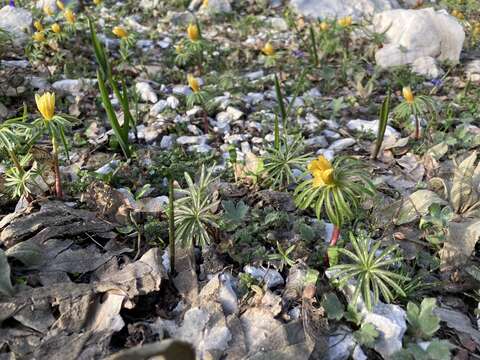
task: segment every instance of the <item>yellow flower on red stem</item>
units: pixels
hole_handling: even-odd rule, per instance
[[[331,25],[327,22],[323,21],[320,24],[320,28],[322,31],[326,31],[329,30],[330,26]]]
[[[347,16],[345,17],[341,18],[336,22],[342,27],[347,27],[351,25],[352,25],[352,16]]]
[[[67,22],[71,24],[75,23],[75,16],[74,12],[70,9],[66,9],[64,13],[64,16]]]
[[[43,12],[48,16],[52,16],[54,13],[51,7],[47,5],[46,4],[43,8]]]
[[[187,31],[188,38],[192,41],[198,41],[200,37],[200,33],[197,25],[193,24],[189,24]]]
[[[57,8],[58,8],[63,11],[65,10],[65,6],[61,0],[57,0],[56,3]]]
[[[58,34],[59,33],[61,32],[61,28],[59,24],[57,23],[53,23],[55,24],[52,24],[51,28],[53,32]]]
[[[55,111],[55,95],[52,91],[52,93],[47,92],[42,95],[36,94],[35,97],[36,104],[38,109],[45,121],[49,121],[53,118]]]
[[[273,56],[275,53],[275,49],[271,43],[269,42],[267,42],[264,46],[261,51],[266,55],[269,56]]]
[[[319,187],[333,184],[334,182],[333,174],[334,170],[331,162],[322,155],[321,154],[318,158],[310,162],[308,169],[314,178],[312,183],[314,187]]]
[[[403,87],[402,92],[402,94],[405,100],[408,104],[412,104],[414,101],[414,96],[412,91],[410,87],[409,86],[407,87]]]
[[[45,36],[43,32],[41,31],[37,31],[39,32],[35,32],[32,37],[36,42],[41,42],[45,41]]]
[[[44,29],[44,28],[40,20],[36,20],[33,25],[34,25],[34,26],[37,31],[43,31]]]
[[[117,26],[113,28],[112,31],[116,36],[120,38],[124,38],[128,36],[128,32],[123,28],[119,26]]]
[[[198,79],[193,76],[192,74],[188,74],[187,77],[188,84],[192,90],[192,91],[196,93],[200,91],[200,85]]]

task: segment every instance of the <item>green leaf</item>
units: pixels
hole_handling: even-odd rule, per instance
[[[433,313],[433,311],[436,307],[436,298],[424,298],[419,308],[419,306],[411,302],[407,303],[407,321],[409,324],[412,332],[415,336],[420,338],[427,339],[431,338],[437,331],[440,327],[440,318]]]
[[[222,205],[224,209],[223,217],[225,221],[229,223],[234,225],[238,225],[242,224],[249,210],[249,206],[242,201],[239,201],[236,205],[233,201],[230,200],[226,201],[222,201]]]
[[[325,310],[327,314],[328,319],[332,319],[339,320],[343,317],[344,313],[344,307],[342,303],[340,301],[335,293],[331,292],[328,293],[323,296],[322,306]]]
[[[0,249],[0,293],[9,296],[13,296],[14,292],[10,277],[11,270],[7,260],[7,258],[4,251]]]
[[[451,359],[451,355],[450,350],[451,350],[455,348],[451,343],[446,340],[443,340],[433,339],[428,347],[426,351],[428,354],[429,359],[442,360],[449,360]]]
[[[368,347],[373,347],[375,341],[379,334],[374,325],[369,323],[364,323],[359,330],[358,330],[354,332],[354,336],[359,343]]]
[[[384,100],[381,107],[379,119],[379,124],[377,132],[376,144],[373,156],[374,160],[377,157],[382,145],[388,121],[390,107],[391,91],[389,88],[387,95]]]

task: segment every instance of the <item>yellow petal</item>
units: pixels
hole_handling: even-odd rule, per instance
[[[333,184],[333,169],[329,169],[324,171],[321,173],[321,178],[323,182],[327,185],[329,185]]]
[[[187,80],[190,87],[193,91],[194,92],[199,92],[200,90],[200,85],[198,81],[192,74],[188,74],[187,76]]]
[[[403,87],[402,92],[404,98],[407,103],[412,104],[414,101],[414,96],[412,91],[410,87]]]
[[[314,176],[312,180],[312,186],[315,187],[320,187],[325,186],[325,182],[324,184],[322,177],[318,176]]]
[[[119,26],[117,26],[112,29],[112,33],[116,35],[116,36],[120,38],[124,38],[128,36],[128,32],[123,28]]]
[[[54,33],[59,33],[61,32],[61,28],[59,24],[57,23],[53,23],[55,24],[52,24],[51,28]]]
[[[34,26],[37,31],[43,31],[44,29],[43,25],[42,24],[39,20],[37,20],[34,22]]]
[[[189,24],[188,28],[187,29],[187,33],[188,37],[191,41],[195,41],[199,40],[200,36],[200,33],[197,25],[193,24]]]
[[[262,49],[262,51],[265,55],[269,56],[273,56],[275,54],[275,50],[273,46],[270,42],[267,42]]]
[[[71,9],[67,9],[64,14],[65,18],[66,19],[68,23],[73,24],[75,21],[75,15]]]
[[[56,2],[56,6],[61,10],[63,10],[61,11],[65,10],[65,7],[62,1],[61,0],[57,0]]]

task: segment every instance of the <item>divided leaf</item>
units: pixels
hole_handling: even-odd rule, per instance
[[[325,310],[327,314],[328,319],[332,319],[339,320],[343,317],[344,313],[344,307],[342,303],[340,301],[335,293],[330,292],[326,294],[325,294],[323,298],[322,305]]]
[[[411,302],[407,303],[407,320],[414,335],[414,336],[425,339],[429,339],[437,332],[440,327],[440,318],[433,313],[433,311],[436,307],[436,298],[424,298],[419,308],[419,306]]]
[[[370,323],[363,323],[360,329],[354,332],[354,336],[358,342],[362,345],[369,347],[373,346],[376,339],[379,335],[379,333],[374,325]]]

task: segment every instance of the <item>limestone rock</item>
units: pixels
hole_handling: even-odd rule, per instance
[[[379,33],[385,33],[387,42],[382,48],[378,50],[375,56],[377,64],[384,68],[412,63],[419,58],[429,56],[441,61],[448,60],[457,64],[466,34],[462,27],[454,17],[449,15],[444,11],[436,11],[432,8],[425,9],[413,10],[398,9],[383,12],[375,15],[373,19],[373,29]]]
[[[398,8],[399,6],[396,0],[291,0],[290,4],[295,11],[304,16],[310,17],[315,19],[320,18],[336,18],[348,16],[352,16],[355,18],[360,18],[366,15],[372,14],[379,12]]]
[[[32,23],[32,15],[30,11],[20,8],[7,5],[0,9],[0,28],[9,32],[15,44],[20,45],[24,43],[27,40],[28,36],[26,32],[30,27]]]

